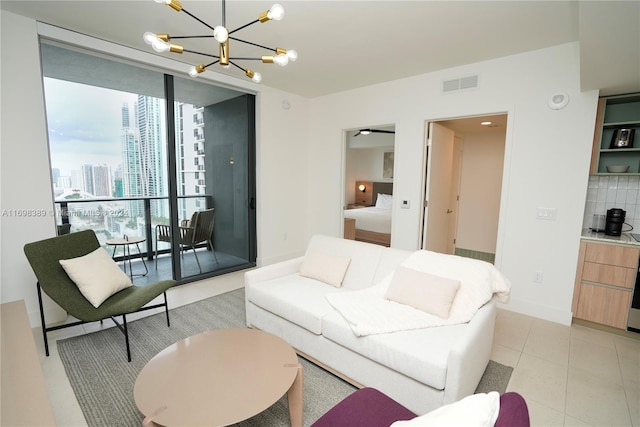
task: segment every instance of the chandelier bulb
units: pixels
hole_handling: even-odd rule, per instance
[[[288,64],[289,58],[286,54],[278,54],[273,57],[273,62],[280,66],[285,66]]]
[[[143,35],[143,39],[147,45],[153,45],[154,41],[157,40],[157,37],[155,33],[149,32],[145,32]]]
[[[165,0],[153,0],[157,3],[162,4],[168,4],[169,2]]]
[[[276,20],[277,21],[283,19],[284,15],[284,9],[282,5],[278,4],[274,4],[270,9],[267,14],[268,18],[272,20]]]
[[[166,52],[170,50],[171,46],[169,43],[163,41],[158,38],[156,38],[151,45],[154,51],[159,52],[159,53]]]
[[[206,68],[204,64],[199,64],[199,65],[191,67],[189,70],[189,74],[192,78],[196,78],[198,75],[206,70]]]
[[[296,50],[287,50],[286,55],[290,61],[296,61],[298,57],[298,54]]]
[[[253,78],[252,76],[252,81],[254,81],[256,83],[260,83],[262,80],[262,75],[260,73],[256,72],[255,71]]]
[[[220,43],[224,43],[227,41],[228,37],[228,31],[225,27],[221,26],[218,26],[214,27],[214,38]]]

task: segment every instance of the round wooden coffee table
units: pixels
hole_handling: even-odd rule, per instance
[[[295,352],[284,340],[272,334],[258,330],[237,328],[207,331],[180,341],[168,347],[150,360],[138,375],[134,388],[134,397],[137,407],[145,416],[144,425],[181,426],[226,426],[249,418],[265,410],[287,393],[291,426],[302,426],[302,371]]]

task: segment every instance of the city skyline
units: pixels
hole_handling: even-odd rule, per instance
[[[123,164],[121,145],[122,127],[121,111],[123,103],[135,104],[138,95],[99,87],[45,77],[44,80],[51,166],[60,170],[60,176],[72,176],[73,171],[80,171],[83,164],[106,165],[115,170]],[[96,103],[97,98],[100,102]]]

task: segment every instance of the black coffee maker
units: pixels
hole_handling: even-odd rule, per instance
[[[623,209],[617,208],[607,209],[605,227],[604,231],[605,235],[616,236],[620,236],[622,231],[622,227],[625,219],[626,213]]]

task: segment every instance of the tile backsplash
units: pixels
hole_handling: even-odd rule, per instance
[[[640,176],[594,176],[589,176],[589,182],[588,186],[585,210],[583,221],[583,228],[590,228],[592,224],[594,214],[601,214],[606,215],[607,210],[613,208],[620,208],[626,210],[625,223],[623,227],[623,231],[628,231],[629,225],[633,227],[635,231],[640,233]]]

